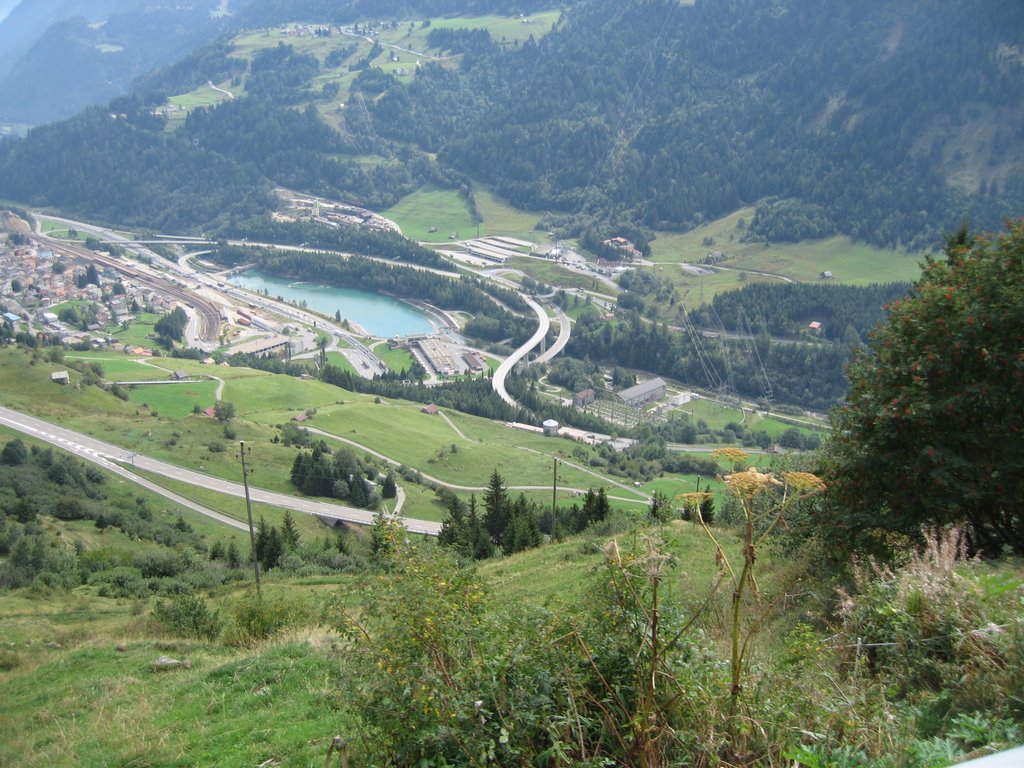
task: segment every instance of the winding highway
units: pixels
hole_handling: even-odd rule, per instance
[[[492,386],[494,390],[505,402],[514,407],[519,404],[509,395],[505,385],[506,380],[513,367],[531,351],[540,344],[550,328],[550,319],[543,307],[531,298],[524,295],[523,299],[528,304],[538,317],[538,328],[529,340],[512,353],[495,371],[492,380]]]
[[[557,338],[550,348],[536,358],[536,362],[541,363],[545,363],[549,361],[561,352],[567,344],[570,338],[571,330],[571,320],[561,307],[557,306],[554,307],[558,317],[559,329],[559,334]]]

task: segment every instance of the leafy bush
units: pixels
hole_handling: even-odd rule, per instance
[[[219,612],[211,611],[205,602],[195,594],[181,594],[168,601],[159,601],[154,610],[154,617],[168,632],[178,635],[200,639],[215,639],[220,632],[221,624]]]
[[[285,629],[312,623],[312,613],[305,604],[296,601],[292,595],[264,592],[262,596],[253,591],[247,591],[243,597],[236,601],[230,612],[231,621],[226,630],[225,640],[228,644],[242,646],[251,646],[272,636]]]
[[[147,583],[139,571],[133,567],[123,566],[116,567],[94,573],[89,579],[89,583],[98,585],[98,594],[105,597],[142,597],[148,594]]]
[[[1024,220],[1017,220],[1003,234],[970,239],[965,227],[948,241],[945,260],[928,259],[911,295],[889,305],[889,320],[873,333],[868,349],[857,353],[847,371],[851,386],[846,404],[832,413],[833,433],[826,452],[832,514],[824,527],[838,548],[884,546],[892,532],[915,537],[922,526],[966,524],[972,548],[994,558],[1005,549],[1024,555],[1024,517],[1019,513],[1024,486],[1024,409],[1024,382],[1020,357],[1024,311]]]

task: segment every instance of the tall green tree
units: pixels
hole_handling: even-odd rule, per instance
[[[970,239],[965,228],[947,240],[946,259],[929,259],[911,294],[889,306],[889,319],[874,332],[867,349],[857,353],[848,371],[850,390],[845,404],[833,412],[834,435],[827,446],[827,479],[833,512],[826,528],[843,541],[877,542],[890,532],[915,535],[923,525],[966,523],[973,547],[992,556],[1006,547],[1024,555],[1024,304],[1024,219],[1009,223],[1003,233]]]
[[[466,534],[465,505],[452,493],[447,506],[448,515],[442,523],[438,538],[439,543],[443,546],[452,547],[461,555],[466,555]]]
[[[397,497],[397,485],[393,473],[388,472],[382,484],[381,490],[381,494],[384,499],[389,499]]]
[[[282,537],[285,548],[289,551],[293,551],[298,548],[300,541],[300,534],[292,516],[289,510],[285,510],[282,522]]]
[[[497,547],[502,548],[504,535],[509,523],[511,512],[511,505],[503,478],[495,468],[484,491],[484,503],[485,511],[482,522],[485,529]]]

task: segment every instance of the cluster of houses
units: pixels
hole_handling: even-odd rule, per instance
[[[147,287],[137,286],[121,279],[120,275],[111,269],[98,270],[100,285],[90,284],[80,285],[81,277],[86,271],[87,265],[83,260],[73,259],[35,245],[10,245],[5,242],[0,248],[0,301],[4,306],[3,318],[18,330],[21,322],[27,329],[58,336],[72,344],[86,333],[95,333],[105,326],[122,323],[134,319],[132,307],[145,306],[156,312],[169,311],[175,302]],[[94,320],[86,329],[69,328],[60,323],[56,310],[59,305],[71,300],[88,301],[93,304]],[[113,294],[112,287],[117,282],[124,288],[123,293]]]

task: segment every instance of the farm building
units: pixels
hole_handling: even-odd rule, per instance
[[[636,407],[659,400],[666,394],[666,384],[664,380],[659,377],[657,377],[628,388],[620,392],[619,396],[625,404]]]
[[[596,398],[596,393],[592,388],[588,388],[573,394],[573,407],[583,407],[594,402]]]

